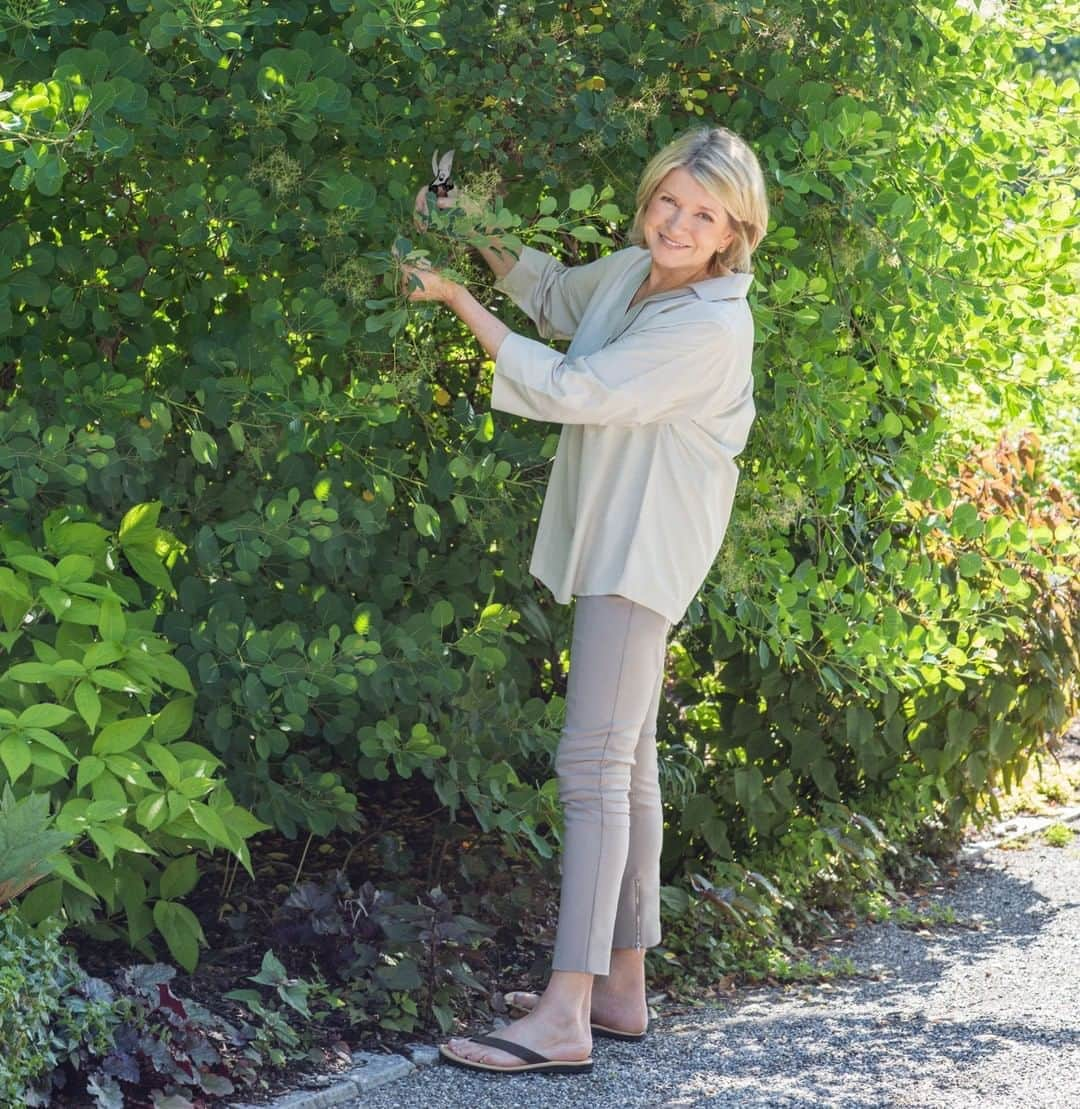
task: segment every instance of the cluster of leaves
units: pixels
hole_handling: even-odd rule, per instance
[[[141,599],[137,587],[121,568],[121,557],[142,576],[155,580],[168,573],[153,553],[158,539],[169,549],[176,540],[156,527],[160,502],[135,506],[123,517],[116,540],[101,526],[57,509],[45,519],[46,550],[38,551],[6,525],[0,529],[0,614],[5,666],[0,676],[0,760],[6,773],[5,791],[28,802],[40,797],[45,815],[55,803],[55,832],[74,848],[50,862],[52,877],[27,894],[20,908],[29,922],[60,916],[83,925],[100,938],[125,937],[153,958],[146,936],[157,928],[175,957],[190,970],[197,963],[198,942],[205,942],[199,920],[178,900],[198,882],[197,851],[225,847],[252,872],[246,838],[264,826],[234,802],[224,781],[214,774],[222,762],[198,744],[182,740],[192,725],[195,692],[186,668],[171,654],[171,644],[153,632],[156,613],[131,607]],[[94,920],[95,904],[104,904],[109,915],[124,910],[126,933],[107,920]]]
[[[340,870],[331,883],[304,882],[291,892],[275,919],[272,932],[279,947],[289,952],[293,966],[306,959],[315,965],[323,982],[328,980],[334,996],[346,1007],[350,1025],[364,1024],[401,1032],[437,1025],[444,1033],[453,1028],[456,1009],[467,992],[483,988],[469,967],[468,954],[491,938],[495,928],[454,910],[449,897],[437,887],[418,897],[407,899],[390,890],[376,888],[369,880],[355,891]],[[262,970],[251,980],[274,988],[281,999],[306,1018],[313,1018],[307,1002],[311,986],[300,978],[291,978],[272,950],[264,956]],[[247,1003],[265,1020],[269,1015],[258,992],[241,988],[224,996]]]
[[[811,650],[834,661],[838,643],[857,637],[868,654],[864,670],[841,684],[833,668],[818,682],[812,673],[787,669],[765,650],[749,651],[720,612],[710,642],[688,640],[676,661],[673,683],[684,699],[688,690],[704,694],[685,714],[698,727],[701,762],[692,796],[680,806],[664,849],[669,868],[708,851],[730,861],[785,833],[796,809],[815,811],[822,797],[834,803],[884,791],[907,766],[917,770],[933,802],[947,805],[946,823],[953,832],[971,818],[999,812],[993,786],[1000,781],[1007,790],[1048,738],[1061,732],[1078,709],[1076,676],[1080,669],[1080,553],[1075,532],[1076,498],[1043,472],[1037,437],[1029,434],[1018,445],[974,450],[947,482],[946,494],[903,502],[907,522],[875,537],[861,570],[842,569],[830,578],[809,568],[796,575],[821,590],[847,593],[848,618],[812,626]],[[845,693],[856,681],[863,687],[857,699]],[[719,658],[716,676],[706,668]]]
[[[0,1056],[0,1099],[6,1105],[47,1106],[58,1097],[80,1097],[100,1109],[123,1109],[132,1094],[181,1109],[205,1102],[205,1098],[232,1094],[240,1087],[253,1087],[264,1055],[253,1043],[256,1031],[245,1022],[239,1028],[194,1002],[175,996],[169,985],[176,969],[162,964],[132,966],[115,972],[109,981],[83,973],[72,952],[59,942],[59,922],[47,922],[38,929],[29,928],[16,912],[0,912],[0,1040],[6,1048]]]

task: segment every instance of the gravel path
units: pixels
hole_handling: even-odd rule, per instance
[[[991,848],[981,857],[962,858],[952,887],[934,896],[933,904],[952,907],[961,924],[916,931],[892,924],[864,924],[828,946],[827,953],[848,958],[867,977],[832,983],[742,990],[728,1003],[653,1019],[648,1040],[634,1045],[599,1039],[594,1045],[594,1072],[584,1076],[486,1076],[443,1065],[425,1067],[349,1103],[351,1109],[517,1109],[716,1106],[859,1107],[948,1107],[952,1109],[1076,1109],[1080,1104],[1080,834],[1065,847]]]

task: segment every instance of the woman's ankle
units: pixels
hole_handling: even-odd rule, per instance
[[[620,949],[613,950],[608,976],[598,977],[594,983],[594,989],[598,988],[605,992],[622,996],[644,996],[644,962],[642,957],[636,953],[635,949],[626,949],[629,953],[625,955],[616,954]]]

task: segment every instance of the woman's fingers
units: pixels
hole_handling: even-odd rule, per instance
[[[417,194],[415,201],[414,221],[421,230],[426,229],[428,222],[428,197],[429,191],[427,186],[423,186]],[[456,196],[452,195],[447,197],[435,197],[435,206],[442,210],[449,209],[457,204]],[[452,194],[456,194],[456,190],[452,190]]]
[[[427,186],[423,186],[418,192],[416,197],[415,204],[414,221],[421,230],[425,228],[427,224],[427,199],[428,190]]]

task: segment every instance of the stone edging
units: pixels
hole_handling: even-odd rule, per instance
[[[283,1095],[273,1102],[256,1105],[240,1101],[229,1103],[230,1109],[326,1109],[357,1099],[373,1089],[406,1076],[421,1066],[431,1065],[438,1060],[438,1050],[430,1045],[418,1044],[410,1048],[411,1060],[399,1054],[381,1054],[359,1051],[352,1053],[352,1067],[343,1073],[312,1081],[325,1084],[324,1088],[298,1091]]]
[[[1062,807],[1058,812],[1044,815],[1019,815],[1008,819],[993,828],[989,837],[985,839],[962,845],[958,851],[961,858],[981,857],[989,850],[999,847],[1004,844],[1042,831],[1052,825],[1061,823],[1070,824],[1080,823],[1080,804]]]

